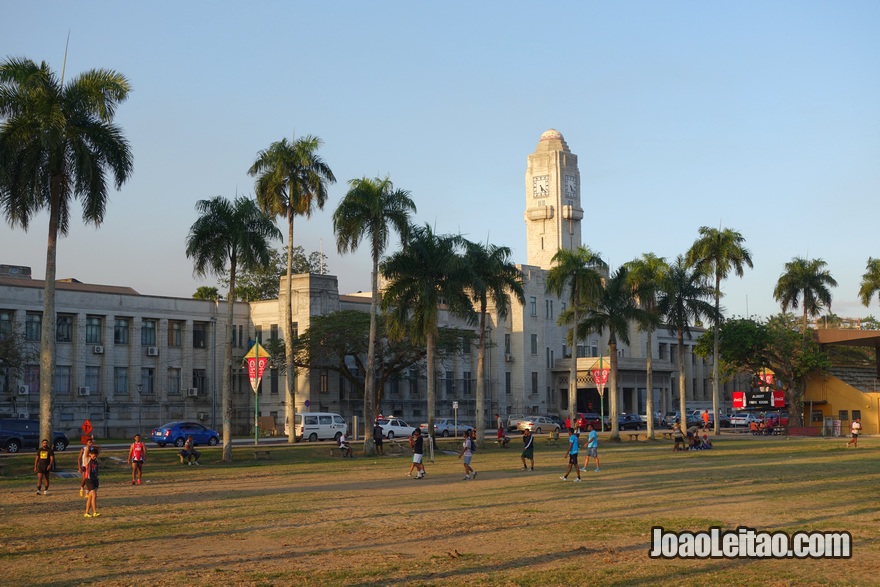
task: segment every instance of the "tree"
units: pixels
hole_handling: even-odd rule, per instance
[[[193,299],[212,301],[217,301],[222,299],[222,296],[219,292],[217,287],[209,286],[199,286],[193,295]]]
[[[789,262],[785,264],[785,270],[778,280],[773,293],[775,301],[780,302],[783,313],[802,306],[803,312],[802,333],[806,333],[808,315],[812,317],[818,316],[823,308],[830,309],[832,298],[829,287],[836,287],[837,283],[826,268],[827,263],[821,259],[807,259],[796,257]]]
[[[682,419],[682,424],[686,424],[686,385],[684,337],[692,338],[690,326],[704,317],[715,319],[715,308],[708,300],[712,298],[713,290],[702,273],[688,265],[681,254],[670,267],[661,285],[658,301],[658,309],[662,319],[666,324],[668,331],[677,335],[680,415]],[[720,419],[716,417],[716,422]]]
[[[582,246],[575,249],[559,249],[552,259],[553,266],[547,275],[546,290],[560,298],[568,291],[571,313],[560,313],[559,324],[572,323],[568,338],[571,348],[571,359],[570,363],[568,405],[572,422],[575,418],[577,383],[577,326],[579,322],[579,311],[591,301],[601,287],[602,274],[607,270],[607,264],[601,259],[601,255],[592,251],[586,247]]]
[[[256,177],[255,190],[258,204],[263,211],[273,215],[286,217],[288,224],[286,299],[284,305],[286,364],[293,364],[293,338],[292,293],[294,220],[297,215],[309,218],[314,208],[322,209],[328,195],[327,185],[336,181],[330,168],[317,152],[323,142],[319,138],[308,135],[289,143],[286,138],[273,143],[266,149],[258,153],[257,158],[247,173]],[[286,421],[292,424],[295,420],[295,384],[296,374],[294,370],[286,376]],[[289,425],[288,442],[293,443],[295,439],[294,425]]]
[[[629,279],[641,308],[651,315],[657,316],[657,298],[660,286],[669,269],[665,258],[658,257],[652,253],[645,253],[641,258],[631,261],[625,265],[629,270]],[[652,365],[653,351],[652,336],[656,327],[653,323],[645,330],[647,339],[646,344],[646,410],[648,415],[647,430],[648,438],[654,439],[653,372]]]
[[[459,316],[472,324],[475,320],[473,307],[465,290],[467,283],[467,273],[465,265],[458,252],[463,240],[457,236],[436,236],[428,224],[411,229],[402,249],[389,257],[381,265],[381,271],[388,283],[382,301],[382,308],[390,313],[390,335],[396,339],[407,337],[426,345],[427,381],[426,391],[428,428],[433,439],[434,434],[435,388],[435,358],[440,306],[443,302],[452,314]]]
[[[238,196],[233,202],[219,196],[209,200],[197,201],[196,210],[200,215],[192,226],[186,240],[186,255],[194,261],[194,275],[203,276],[209,273],[216,275],[226,274],[229,278],[229,287],[226,301],[227,317],[225,332],[225,353],[221,399],[223,418],[223,462],[232,462],[232,418],[233,408],[231,384],[232,364],[232,338],[235,280],[238,266],[250,268],[269,262],[270,241],[281,237],[281,233],[271,218],[260,210],[254,200]]]
[[[744,276],[744,267],[753,267],[750,251],[744,245],[745,239],[740,233],[731,229],[716,229],[704,226],[699,229],[699,237],[687,253],[687,262],[704,275],[714,277],[714,297],[715,305],[714,312],[715,320],[721,320],[720,299],[721,295],[720,284],[732,271],[739,277]],[[713,387],[712,392],[713,414],[719,414],[720,400],[720,382],[718,360],[718,343],[717,338],[713,350]],[[714,435],[720,435],[720,418],[715,417],[714,422]]]
[[[280,277],[286,274],[286,253],[273,248],[270,252],[270,259],[267,265],[240,271],[236,278],[235,299],[241,301],[258,301],[279,299]],[[302,246],[294,246],[293,252],[292,270],[294,274],[309,273],[320,274],[324,265],[323,261],[327,257],[318,251],[310,253],[307,258]],[[228,288],[228,276],[224,276],[219,279],[221,285]]]
[[[11,58],[0,64],[0,116],[4,119],[0,128],[0,200],[6,221],[27,231],[31,219],[40,211],[47,210],[49,220],[41,334],[40,369],[40,434],[42,438],[53,438],[51,421],[56,357],[56,323],[55,319],[56,259],[58,237],[68,235],[71,199],[79,199],[83,207],[83,222],[101,226],[107,205],[107,173],[111,174],[117,191],[132,173],[133,159],[130,147],[121,130],[113,121],[117,105],[126,100],[131,88],[125,76],[111,70],[94,69],[75,77],[66,84],[43,62],[38,66],[29,59]]]
[[[36,350],[31,343],[27,342],[23,333],[11,327],[7,330],[0,330],[0,390],[12,390],[12,382],[21,379],[26,365],[33,362],[37,356]]]
[[[467,286],[473,302],[478,308],[479,329],[478,333],[479,339],[477,366],[476,401],[476,414],[475,431],[477,441],[481,447],[484,439],[485,381],[485,361],[487,318],[487,309],[489,301],[493,303],[497,316],[501,319],[506,318],[510,310],[510,294],[515,295],[520,304],[524,304],[524,295],[522,273],[510,259],[511,253],[510,248],[465,241],[465,251],[464,258],[469,274]]]
[[[863,274],[860,286],[859,295],[861,301],[867,308],[870,304],[871,298],[878,293],[878,300],[880,300],[880,272],[880,258],[876,259],[869,257],[866,267],[866,272]]]
[[[624,265],[603,282],[602,287],[596,291],[595,296],[586,306],[580,309],[583,317],[577,325],[577,334],[580,339],[594,332],[602,336],[607,330],[610,359],[609,389],[610,397],[611,440],[619,440],[617,383],[618,367],[617,344],[619,340],[630,346],[629,327],[631,323],[637,323],[641,329],[649,328],[658,323],[657,317],[640,307],[633,284],[630,278],[628,268]],[[577,311],[574,307],[570,311]]]
[[[404,240],[408,237],[410,222],[410,214],[417,211],[408,191],[396,188],[387,176],[383,178],[368,178],[354,179],[349,182],[349,189],[333,214],[333,224],[339,253],[354,252],[365,238],[369,243],[372,264],[371,279],[370,331],[365,375],[364,426],[365,454],[372,454],[375,449],[371,430],[377,416],[378,397],[376,389],[376,368],[375,363],[378,305],[378,275],[380,258],[384,253],[392,232],[396,232]]]

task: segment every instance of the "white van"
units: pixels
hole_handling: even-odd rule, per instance
[[[338,440],[339,436],[343,434],[348,434],[348,427],[341,415],[334,413],[317,412],[317,413],[310,412],[308,413],[299,413],[295,414],[295,439],[297,443],[304,438],[311,442],[327,439]]]

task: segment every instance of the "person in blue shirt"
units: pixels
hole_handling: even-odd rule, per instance
[[[580,471],[578,464],[579,440],[579,436],[575,428],[569,428],[569,445],[566,454],[569,460],[568,468],[566,474],[559,479],[566,481],[568,480],[568,476],[572,470],[572,466],[577,473],[577,478],[573,481],[577,482],[581,482]]]
[[[587,427],[588,433],[588,438],[586,448],[586,457],[584,465],[582,469],[584,471],[588,470],[589,462],[591,457],[595,459],[596,467],[595,471],[599,471],[598,446],[598,436],[592,425],[590,423]]]

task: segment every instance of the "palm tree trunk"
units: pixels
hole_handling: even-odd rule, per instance
[[[713,381],[712,398],[714,426],[714,435],[720,435],[720,420],[719,413],[720,391],[719,352],[720,320],[720,274],[716,273],[715,302],[715,320],[713,348]]]
[[[435,435],[434,426],[435,402],[435,375],[434,366],[435,344],[436,335],[433,331],[427,335],[426,348],[426,394],[427,412],[428,434],[430,440],[433,444]]]
[[[617,346],[614,332],[612,331],[609,338],[610,370],[609,382],[610,400],[611,440],[620,440],[618,416],[618,388],[617,384],[618,374]]]
[[[232,360],[232,346],[231,342],[234,313],[234,296],[236,263],[234,256],[230,264],[230,271],[229,290],[227,296],[227,317],[225,329],[225,348],[222,381],[221,402],[223,418],[223,439],[222,462],[232,463],[232,448],[231,444],[232,434],[232,422],[233,406],[231,388]]]
[[[652,332],[648,329],[647,334],[646,373],[646,410],[648,419],[647,422],[647,433],[648,439],[654,439],[654,425],[653,414],[654,410],[653,395],[652,344]]]
[[[577,334],[578,314],[576,298],[572,295],[573,311],[572,346],[569,379],[569,416],[572,423],[576,421],[576,414],[577,408],[576,404],[577,388]]]
[[[285,327],[284,331],[286,372],[285,377],[285,412],[288,425],[288,443],[294,443],[296,434],[295,425],[295,388],[296,370],[294,362],[294,351],[292,309],[292,268],[294,225],[294,217],[293,212],[291,208],[288,213],[288,234],[287,269],[286,300],[284,304],[284,314]]]
[[[680,397],[679,404],[680,416],[680,422],[683,429],[687,429],[686,422],[686,383],[685,366],[684,335],[683,329],[678,329],[678,363],[679,379]]]
[[[52,178],[49,226],[47,242],[46,267],[44,289],[44,302],[41,326],[40,381],[40,426],[41,438],[53,439],[52,424],[52,415],[56,345],[56,327],[55,308],[57,239],[60,217],[59,195],[60,191],[60,179],[57,175]]]
[[[365,455],[375,454],[375,445],[372,433],[372,428],[377,416],[377,400],[375,376],[375,362],[377,327],[378,299],[378,250],[374,246],[372,258],[371,291],[370,322],[367,363],[366,364],[364,399],[364,449]]]
[[[485,391],[484,379],[485,369],[485,346],[486,324],[486,303],[481,301],[480,318],[480,323],[479,344],[477,362],[476,398],[475,437],[478,447],[482,447],[484,439],[484,413]]]

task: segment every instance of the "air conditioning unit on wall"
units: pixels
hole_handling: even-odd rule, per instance
[[[197,397],[198,395],[198,388],[189,388],[187,391],[187,396],[190,397]]]
[[[198,419],[203,421],[208,419],[209,415],[207,412],[199,412],[198,415]]]
[[[93,354],[99,355],[104,354],[104,346],[102,346],[98,345],[93,347]]]
[[[90,389],[88,386],[78,387],[78,395],[81,396],[89,396],[90,394]]]
[[[29,386],[27,385],[19,385],[18,388],[18,395],[28,395],[29,393]]]
[[[513,355],[509,353],[506,353],[505,356],[505,362],[513,362]]]
[[[148,347],[147,350],[147,356],[157,356],[159,355],[159,351],[158,347]]]

